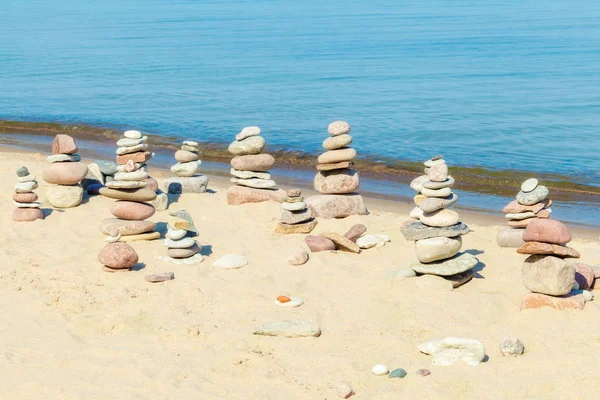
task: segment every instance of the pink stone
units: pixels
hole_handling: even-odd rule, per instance
[[[273,165],[275,161],[274,157],[268,154],[264,153],[263,154],[253,155],[236,156],[232,159],[230,164],[234,169],[242,171],[253,171],[264,172],[269,170]]]
[[[547,199],[539,203],[529,206],[519,204],[516,200],[511,201],[508,205],[503,208],[503,213],[520,213],[528,211],[532,211],[536,213],[540,212],[543,208],[549,207],[552,203],[552,200]]]
[[[351,227],[349,231],[344,234],[344,237],[356,243],[357,239],[359,238],[366,232],[367,228],[365,225],[361,224],[355,224],[355,225]]]
[[[567,227],[562,223],[556,220],[550,219],[542,219],[536,218],[531,221],[527,227],[523,235],[523,240],[527,242],[532,241],[556,244],[565,244],[571,241],[572,236]]]
[[[140,202],[121,200],[115,202],[112,206],[110,212],[116,217],[125,220],[138,220],[138,221],[147,219],[153,216],[155,212],[155,208],[150,204]]]
[[[575,275],[575,279],[579,285],[579,289],[584,290],[589,290],[593,286],[595,277],[592,269],[588,265],[580,263],[573,263],[572,266],[575,267],[576,272]]]
[[[227,193],[227,201],[229,205],[239,205],[247,203],[257,203],[267,201],[275,201],[281,203],[285,201],[287,197],[286,192],[283,190],[259,189],[235,185],[228,188]]]
[[[38,195],[32,192],[30,193],[15,193],[12,198],[14,202],[15,201],[21,203],[29,203],[36,202],[38,199]]]
[[[310,235],[305,237],[305,241],[311,252],[330,251],[335,250],[335,244],[332,240],[319,236]]]
[[[144,163],[152,158],[152,153],[148,151],[141,151],[139,152],[132,153],[121,155],[117,155],[116,160],[119,165],[127,164],[127,162],[131,160],[131,161],[139,163]]]
[[[78,149],[76,144],[73,138],[68,135],[64,134],[57,134],[52,144],[52,153],[56,155],[57,154],[72,154],[77,153]]]
[[[48,183],[62,185],[74,185],[80,183],[81,180],[84,179],[88,172],[88,168],[85,164],[78,162],[59,162],[51,164],[44,169],[42,175],[44,180]]]
[[[13,211],[13,220],[17,222],[30,222],[39,219],[43,219],[43,213],[41,209],[37,208],[18,208]]]
[[[137,170],[136,165],[136,163],[132,160],[128,160],[124,167],[125,172],[132,172]]]
[[[427,174],[430,181],[433,182],[445,182],[448,178],[448,169],[447,165],[445,163],[441,164],[435,165],[431,167],[430,168]]]
[[[580,294],[557,297],[536,293],[530,293],[525,295],[522,302],[521,310],[530,309],[538,309],[544,307],[550,307],[558,310],[573,309],[583,309],[585,305],[585,298]]]
[[[125,269],[133,267],[138,261],[138,256],[134,249],[129,244],[121,242],[117,242],[113,243],[110,243],[101,250],[98,256],[99,261],[105,266],[114,269]]]
[[[158,192],[158,184],[157,180],[149,176],[144,180],[148,183],[147,184],[145,188],[154,192]]]

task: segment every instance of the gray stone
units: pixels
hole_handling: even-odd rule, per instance
[[[281,208],[284,210],[291,211],[301,211],[305,209],[306,209],[306,203],[302,201],[298,202],[295,202],[291,203],[285,202],[281,204]]]
[[[458,253],[457,255],[449,259],[441,261],[426,264],[418,263],[411,263],[410,268],[414,269],[417,273],[437,275],[442,276],[446,276],[458,274],[473,268],[477,265],[478,259],[469,253]]]
[[[186,177],[177,177],[165,178],[162,183],[163,190],[168,193],[174,194],[193,193],[205,193],[209,182],[208,176],[202,175],[196,175],[198,176]]]
[[[77,162],[81,161],[81,156],[78,154],[73,154],[69,155],[67,154],[54,154],[56,155],[51,155],[47,157],[47,161],[50,163],[63,162]]]
[[[415,271],[411,268],[400,268],[402,269],[394,270],[387,275],[391,278],[399,278],[403,279],[412,278],[417,276]]]
[[[509,220],[521,220],[536,217],[536,213],[532,211],[525,211],[527,212],[517,213],[510,213],[505,215],[505,218]]]
[[[173,240],[167,237],[164,241],[164,246],[169,247],[167,248],[182,249],[186,249],[191,247],[195,245],[195,240],[191,237],[185,237],[178,240]]]
[[[214,262],[212,266],[223,269],[238,269],[243,267],[247,265],[248,263],[246,259],[243,256],[230,254],[231,255],[226,255],[221,257]]]
[[[251,136],[239,141],[237,140],[231,143],[228,148],[229,152],[235,155],[255,155],[260,153],[264,150],[266,143],[264,138],[260,136]]]
[[[571,290],[575,282],[575,268],[563,259],[557,257],[545,255],[532,255],[524,261],[522,269],[522,278],[524,286],[529,290],[533,292],[554,296],[560,296],[568,294]]]
[[[498,246],[506,248],[519,248],[525,243],[523,239],[523,234],[525,231],[525,229],[517,228],[503,228],[498,232],[497,237],[497,242]]]
[[[420,222],[412,222],[401,228],[401,230],[406,240],[418,240],[436,237],[455,237],[467,234],[470,230],[467,225],[461,222],[455,225],[447,227],[429,227]]]
[[[132,189],[143,188],[147,186],[147,182],[145,181],[119,181],[115,180],[115,181],[106,182],[105,186],[108,188],[115,189]]]
[[[449,188],[453,186],[455,182],[454,178],[452,176],[448,176],[446,180],[441,182],[435,182],[428,180],[427,180],[422,183],[422,187],[429,189],[436,189]]]
[[[500,350],[503,356],[518,356],[524,354],[524,346],[522,342],[518,338],[514,337],[505,337],[500,344]]]
[[[183,163],[177,163],[171,167],[171,171],[181,177],[192,177],[196,173],[199,168],[201,164],[201,160]]]
[[[308,197],[305,201],[312,212],[314,217],[329,218],[344,218],[351,215],[366,215],[368,212],[364,204],[362,196],[357,194],[355,195],[350,194],[348,195],[318,195]]]
[[[415,241],[415,248],[417,257],[421,263],[429,263],[450,258],[457,254],[460,250],[462,245],[462,238],[460,236],[452,238],[444,237],[436,237],[425,239]]]
[[[29,181],[31,182],[26,182],[18,183],[14,185],[14,189],[16,193],[26,193],[38,188],[38,183],[35,181]]]
[[[423,187],[423,183],[427,181],[429,181],[429,179],[427,175],[423,175],[416,178],[410,183],[410,187],[417,192],[420,193]]]
[[[433,212],[442,209],[447,208],[454,204],[458,199],[458,194],[453,193],[449,196],[444,198],[430,197],[424,199],[418,204],[419,208],[425,212]]]
[[[539,203],[546,199],[549,193],[548,188],[542,185],[538,185],[533,191],[527,193],[522,191],[517,194],[516,199],[519,204],[529,206]]]
[[[268,179],[269,180],[255,178],[247,179],[231,178],[231,182],[241,186],[249,187],[259,189],[272,189],[276,187],[276,182],[272,180]]]
[[[197,148],[199,147],[199,143],[195,141],[187,140],[182,142],[183,145]]]
[[[137,144],[139,145],[118,147],[116,151],[117,156],[118,155],[123,155],[128,154],[145,151],[149,149],[147,144]]]
[[[407,374],[406,370],[402,369],[403,368],[399,368],[391,371],[388,376],[390,378],[404,378]]]
[[[267,172],[251,171],[240,171],[233,168],[231,168],[230,173],[233,177],[243,179],[247,179],[256,178],[264,180],[270,180],[271,178],[271,174]]]
[[[16,173],[18,177],[24,177],[30,174],[28,170],[24,165],[16,170]]]
[[[146,136],[135,139],[124,137],[120,139],[115,144],[119,147],[130,147],[139,145],[147,141],[148,138],[149,137]]]
[[[288,338],[309,337],[318,337],[321,333],[319,326],[311,322],[305,321],[279,321],[275,322],[267,322],[255,328],[253,332],[254,335],[271,336],[276,336]]]
[[[527,193],[531,192],[537,188],[539,184],[539,181],[535,178],[530,178],[523,182],[521,186],[521,191]]]
[[[424,187],[423,187],[421,191],[421,195],[422,194],[429,197],[435,197],[444,198],[450,196],[452,193],[450,188],[446,187],[447,188],[437,189],[428,189]]]
[[[343,135],[333,136],[327,139],[323,143],[323,147],[327,150],[335,150],[347,146],[352,143],[352,139],[351,135],[345,134],[341,134]]]
[[[296,224],[304,222],[312,218],[312,214],[310,210],[306,209],[302,209],[304,210],[291,212],[293,211],[282,210],[281,215],[281,222],[288,224]]]
[[[162,272],[164,273],[159,273],[147,275],[145,276],[145,280],[148,282],[154,283],[159,282],[163,282],[174,279],[174,272]]]

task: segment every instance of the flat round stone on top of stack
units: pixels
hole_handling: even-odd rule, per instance
[[[525,181],[521,186],[521,191],[517,194],[516,199],[512,201],[504,207],[503,211],[508,222],[508,228],[501,229],[497,235],[497,242],[500,247],[513,248],[517,248],[524,244],[523,235],[529,223],[537,219],[546,219],[550,218],[552,201],[548,199],[549,191],[547,187],[540,185],[538,179],[532,178]]]
[[[201,164],[199,152],[199,145],[196,141],[185,140],[179,150],[175,152],[174,156],[177,163],[171,167],[171,171],[179,176],[178,177],[166,178],[163,182],[163,189],[168,193],[174,194],[191,193],[202,193],[206,192],[208,181],[208,177],[204,175],[196,174]]]
[[[166,234],[166,238],[164,242],[164,246],[168,247],[168,261],[178,264],[196,264],[202,262],[203,258],[201,254],[202,246],[195,240],[191,236],[198,234],[192,218],[188,211],[181,209],[181,210],[170,212],[167,224],[168,229]]]
[[[43,219],[43,213],[41,209],[41,203],[39,203],[37,194],[32,191],[38,187],[35,175],[31,174],[27,168],[23,166],[16,170],[16,172],[18,179],[18,183],[15,184],[14,189],[15,192],[12,197],[13,203],[17,208],[13,212],[13,221],[20,222],[30,222],[39,219]]]
[[[267,143],[261,135],[260,127],[245,127],[236,137],[236,140],[230,144],[228,148],[229,152],[235,156],[231,161],[231,182],[236,184],[227,189],[227,196],[228,204],[232,205],[273,200],[280,202],[284,201],[286,196],[284,191],[276,189],[276,182],[272,180],[269,171],[275,161],[271,155],[263,152]]]
[[[436,156],[424,163],[426,174],[413,180],[410,186],[416,191],[415,202],[416,206],[411,213],[411,217],[419,221],[407,224],[402,229],[405,239],[415,241],[415,249],[419,262],[410,265],[417,273],[441,276],[451,281],[454,287],[468,282],[474,275],[473,269],[479,261],[474,256],[468,253],[461,253],[462,241],[461,236],[470,232],[468,226],[461,222],[458,213],[448,208],[456,202],[459,197],[451,191],[455,181],[448,173],[448,167],[444,159],[440,156]]]
[[[47,191],[47,197],[49,202],[56,208],[69,208],[78,206],[83,201],[83,189],[80,183],[88,174],[88,170],[87,166],[80,162],[81,158],[78,153],[78,148],[74,140],[71,136],[64,134],[58,134],[53,141],[52,146],[52,155],[47,158],[50,165],[45,168],[42,175],[43,179],[48,183],[53,184]]]
[[[314,228],[318,222],[307,208],[300,189],[291,189],[286,192],[287,196],[286,200],[281,205],[282,212],[280,221],[275,229],[275,233],[292,234],[303,234],[310,233]]]
[[[321,194],[305,199],[315,217],[330,218],[342,218],[352,215],[363,215],[367,213],[362,196],[357,193],[360,186],[359,174],[353,169],[356,152],[353,148],[349,147],[352,142],[352,137],[349,133],[352,129],[346,121],[334,121],[328,127],[329,137],[323,143],[323,147],[327,151],[319,156],[317,162],[317,168],[318,172],[314,180],[314,188]]]

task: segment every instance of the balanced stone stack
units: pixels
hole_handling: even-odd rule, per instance
[[[540,185],[537,179],[532,178],[525,181],[521,186],[521,191],[517,194],[516,199],[510,202],[503,210],[508,221],[508,227],[499,231],[497,237],[497,242],[500,247],[513,248],[518,248],[524,243],[523,238],[523,234],[529,223],[538,219],[549,219],[552,211],[550,207],[552,202],[548,197],[549,191],[547,187]]]
[[[448,168],[445,161],[441,156],[437,156],[425,162],[425,175],[417,178],[411,183],[411,187],[418,192],[415,198],[416,208],[411,212],[411,216],[419,221],[406,224],[402,229],[404,236],[407,240],[415,241],[415,250],[420,263],[412,263],[410,267],[418,273],[436,275],[441,276],[454,282],[464,282],[473,276],[473,269],[478,263],[478,259],[469,253],[460,253],[462,242],[461,236],[466,234],[470,231],[467,225],[459,221],[460,217],[458,213],[448,208],[457,201],[458,197],[451,189],[454,184],[454,180],[448,173]]]
[[[38,198],[37,194],[32,191],[38,187],[38,184],[35,176],[30,173],[26,167],[22,166],[16,172],[18,179],[18,183],[14,186],[15,192],[12,197],[13,203],[17,208],[13,211],[13,220],[18,222],[31,221],[39,219],[43,219],[43,213],[41,209],[41,203],[37,202]]]
[[[584,308],[585,300],[584,294],[573,290],[580,288],[576,281],[577,268],[564,260],[568,258],[579,258],[579,253],[574,249],[565,245],[572,240],[572,235],[566,226],[557,220],[536,218],[528,224],[523,235],[524,244],[516,252],[529,255],[522,267],[522,277],[524,286],[532,292],[525,296],[522,303],[522,309],[548,306],[559,309],[575,308],[579,309]],[[591,275],[593,283],[593,272],[589,271]],[[581,289],[589,289],[589,287],[581,287]]]
[[[171,167],[171,171],[178,175],[178,177],[164,179],[164,190],[168,193],[176,194],[189,193],[202,193],[206,192],[208,181],[208,177],[197,174],[201,161],[199,155],[199,144],[194,141],[184,141],[180,149],[175,154],[176,164]]]
[[[200,254],[202,247],[190,236],[198,234],[191,215],[187,211],[182,209],[175,212],[171,212],[167,222],[168,229],[166,234],[166,238],[164,244],[168,249],[168,257],[169,261],[179,264],[196,264],[202,262],[204,257]]]
[[[271,179],[269,171],[275,162],[274,158],[270,154],[262,153],[266,144],[265,139],[260,135],[261,131],[259,127],[245,127],[236,137],[235,141],[231,143],[227,150],[235,156],[231,161],[231,168],[230,172],[232,176],[231,181],[237,185],[231,186],[227,191],[228,204],[235,205],[251,202],[260,202],[272,200],[282,202],[286,197],[285,192],[281,190],[277,190],[275,181]]]
[[[68,135],[62,134],[57,134],[52,145],[52,155],[47,158],[50,165],[43,170],[43,179],[48,183],[56,185],[49,188],[47,192],[48,201],[56,208],[67,208],[79,206],[83,199],[83,189],[80,183],[86,176],[88,172],[87,166],[80,162],[81,158],[78,153],[78,148],[73,138]]]
[[[282,212],[281,216],[281,220],[278,224],[275,231],[276,233],[291,234],[302,234],[309,233],[314,229],[318,222],[317,220],[312,217],[312,213],[307,209],[300,189],[291,189],[287,191],[287,198],[281,205]]]
[[[349,133],[351,129],[350,125],[344,121],[335,121],[328,125],[328,133],[332,136],[323,141],[323,146],[327,151],[319,156],[317,167],[318,172],[314,180],[314,188],[322,195],[312,196],[306,200],[314,216],[325,218],[342,218],[352,215],[363,215],[367,213],[362,196],[356,193],[360,186],[359,175],[353,168],[354,164],[353,160],[356,156],[356,151],[349,146],[352,142],[352,137]]]
[[[153,216],[155,212],[155,207],[147,203],[156,199],[157,181],[148,176],[145,163],[153,157],[153,153],[148,151],[148,145],[144,143],[148,137],[143,137],[139,131],[126,131],[123,137],[118,140],[117,159],[118,167],[113,180],[106,182],[104,187],[100,189],[100,195],[117,200],[111,208],[111,212],[117,219],[103,220],[102,229],[103,233],[109,235],[108,241],[154,240],[160,237],[159,232],[154,232],[155,224],[144,220]]]

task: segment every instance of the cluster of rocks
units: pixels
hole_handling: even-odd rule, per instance
[[[538,308],[546,306],[558,309],[583,309],[586,301],[593,299],[588,290],[593,286],[595,277],[592,269],[583,264],[571,264],[564,259],[571,258],[579,258],[580,254],[574,249],[565,245],[572,240],[572,235],[566,226],[557,220],[538,218],[529,223],[523,235],[524,244],[518,248],[517,253],[529,255],[522,265],[522,277],[524,286],[532,292],[524,296],[521,309]]]
[[[312,217],[312,213],[308,210],[300,189],[291,189],[286,192],[287,196],[284,202],[281,203],[281,219],[275,230],[276,233],[289,234],[304,234],[309,233],[314,229],[318,222],[315,218]]]
[[[532,178],[525,181],[521,186],[521,191],[517,194],[516,199],[512,201],[504,207],[503,211],[508,222],[508,228],[501,229],[498,233],[497,238],[497,242],[500,247],[513,248],[519,248],[523,243],[523,234],[529,223],[537,219],[549,219],[552,211],[550,207],[552,202],[548,197],[549,191],[547,187],[540,185],[537,179]]]
[[[114,180],[105,182],[105,187],[100,189],[100,194],[108,198],[117,200],[112,206],[110,211],[116,218],[107,219],[102,222],[102,232],[108,235],[107,241],[115,241],[152,240],[160,237],[160,233],[155,231],[155,222],[145,221],[155,214],[155,206],[147,203],[157,199],[157,181],[149,177],[146,168],[146,162],[153,157],[153,153],[148,151],[148,145],[144,143],[148,137],[143,137],[139,131],[126,131],[117,143],[117,171],[114,175]]]
[[[168,259],[177,264],[196,264],[202,262],[204,257],[200,254],[202,247],[192,236],[198,234],[192,218],[188,211],[182,209],[171,213],[166,224],[168,228],[164,244],[168,249]]]
[[[359,254],[361,250],[376,247],[381,247],[391,240],[387,235],[364,235],[367,229],[365,225],[361,224],[355,224],[343,235],[333,232],[322,233],[319,235],[310,235],[305,238],[306,243],[311,252],[330,251],[340,250]]]
[[[354,164],[353,160],[356,156],[356,151],[349,146],[352,142],[352,137],[349,133],[351,129],[350,125],[344,121],[335,121],[328,125],[328,133],[332,136],[323,141],[323,146],[327,151],[319,156],[317,162],[317,168],[318,172],[314,180],[314,187],[321,195],[308,197],[307,202],[315,217],[330,218],[342,218],[352,215],[363,215],[367,213],[362,196],[356,193],[360,186],[359,175],[353,168]]]
[[[197,142],[188,140],[183,142],[180,150],[176,151],[174,156],[177,163],[171,167],[171,171],[179,176],[178,177],[168,178],[163,181],[164,189],[167,193],[175,194],[190,193],[202,193],[206,192],[208,183],[208,177],[197,173],[201,163],[199,152],[199,145]]]
[[[55,185],[48,188],[47,193],[47,199],[55,208],[67,208],[79,206],[83,199],[83,189],[80,183],[86,176],[88,172],[87,166],[80,162],[81,160],[75,140],[71,136],[64,134],[58,134],[53,141],[52,146],[52,155],[47,158],[50,165],[43,170],[43,178],[47,183]]]
[[[275,161],[273,156],[263,152],[266,145],[265,139],[261,135],[260,127],[245,127],[235,138],[236,140],[229,145],[228,151],[235,156],[231,161],[231,182],[236,183],[227,190],[228,204],[232,205],[273,200],[281,202],[286,198],[285,191],[277,190],[275,181],[271,179],[270,171]]]
[[[415,241],[415,250],[419,262],[410,264],[410,268],[420,274],[428,274],[440,276],[454,282],[464,283],[471,279],[475,273],[471,270],[478,264],[477,258],[466,252],[461,253],[462,241],[461,236],[470,232],[468,226],[461,222],[459,214],[448,208],[456,202],[458,197],[451,189],[455,181],[448,173],[448,168],[444,159],[439,155],[425,162],[425,175],[416,178],[410,185],[417,193],[414,200],[417,207],[411,211],[411,217],[420,221],[408,223],[401,229],[406,240]]]
[[[18,179],[18,183],[14,185],[13,204],[17,207],[13,212],[13,220],[18,222],[33,221],[39,219],[43,219],[43,213],[41,209],[41,203],[39,203],[37,194],[32,191],[38,187],[35,175],[31,174],[27,168],[23,166],[16,170],[16,172]]]

